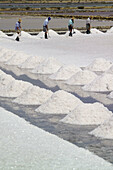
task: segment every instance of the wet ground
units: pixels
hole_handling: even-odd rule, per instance
[[[13,98],[8,98],[0,97],[0,107],[2,107],[9,111],[10,111],[34,125],[60,137],[80,147],[86,148],[87,149],[108,161],[112,163],[113,163],[113,140],[97,138],[88,134],[88,133],[98,126],[93,125],[87,126],[66,124],[59,121],[67,114],[52,114],[46,115],[48,114],[42,114],[35,112],[35,110],[38,106],[31,105],[31,106],[20,105],[18,104],[12,103]],[[75,95],[80,98],[83,102],[87,103],[92,103],[96,101],[100,101],[101,102],[112,111],[113,111],[113,100],[108,99],[107,96],[107,92],[100,93],[86,92],[82,91],[81,86],[71,86],[67,85],[62,81],[53,81],[48,78],[48,75],[44,75],[34,74],[30,73],[30,70],[22,69],[20,69],[16,66],[5,66],[4,64],[0,63],[0,68],[8,74],[12,75],[15,79],[22,80],[26,81],[43,88],[50,89],[54,92],[60,89],[66,90],[67,91]]]

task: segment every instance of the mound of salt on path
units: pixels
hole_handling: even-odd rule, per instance
[[[91,31],[91,34],[104,34],[104,33],[95,28],[93,28],[89,31]]]
[[[47,74],[51,74],[57,72],[55,71],[59,71],[57,70],[62,66],[61,63],[58,62],[55,58],[51,57],[44,60],[44,61],[39,64],[36,68],[31,71],[32,73]]]
[[[113,33],[113,27],[109,28],[111,29],[108,29],[106,33]]]
[[[75,66],[76,65],[71,65],[69,66],[62,66],[57,72],[53,74],[49,77],[50,79],[59,80],[66,80],[70,78],[70,77],[76,73],[81,70],[80,68]]]
[[[99,124],[103,123],[104,121],[112,116],[112,112],[107,109],[103,104],[97,102],[97,103],[90,104],[85,103],[85,104],[83,103],[78,105],[74,110],[61,120],[62,122],[72,124],[86,125]]]
[[[65,84],[74,85],[84,85],[89,83],[93,81],[97,76],[96,74],[88,70],[83,70],[82,72],[82,70],[78,72],[65,82],[67,83]]]
[[[17,65],[22,64],[28,57],[29,59],[29,55],[26,54],[21,52],[18,52],[10,58],[6,63],[5,61],[5,64],[10,65]]]
[[[17,52],[15,51],[9,50],[3,54],[0,58],[0,62],[4,62],[8,61],[11,57],[13,57],[14,54],[15,56]]]
[[[72,110],[78,105],[82,103],[82,101],[73,95],[65,91],[61,90],[60,90],[56,92],[48,99],[48,100],[35,110],[38,111],[36,112],[51,114],[66,114],[70,112]]]
[[[49,36],[54,37],[59,36],[59,34],[53,30],[51,28],[49,31]]]
[[[109,69],[111,66],[112,64],[113,63],[102,58],[98,58],[96,59],[89,65],[84,69],[87,69],[91,71],[105,71]]]
[[[45,102],[46,102],[47,99],[50,98],[53,93],[52,91],[41,88],[37,86],[31,86],[25,90],[22,94],[12,101],[15,103],[27,105],[40,105]]]
[[[0,37],[8,37],[6,34],[1,31],[0,32]]]
[[[96,79],[95,79],[90,83],[82,87],[83,90],[88,91],[99,91],[97,92],[101,91],[99,92],[104,91],[112,91],[113,89],[113,75],[111,74],[103,73],[105,74],[103,74],[99,76],[98,75]]]
[[[103,123],[98,127],[89,133],[90,134],[95,136],[98,137],[105,139],[113,139],[113,116],[112,116],[107,120],[103,122],[105,123]]]
[[[24,31],[21,31],[21,36],[24,37],[28,37],[28,38],[33,36],[28,33]]]
[[[25,90],[30,86],[32,86],[32,84],[30,84],[30,83],[19,80],[15,80],[11,81],[6,85],[2,88],[1,89],[0,96],[7,97],[17,97],[18,96]]]
[[[34,68],[43,61],[44,61],[44,58],[39,56],[31,56],[25,60],[26,61],[19,65],[20,69],[21,68],[33,69]]]

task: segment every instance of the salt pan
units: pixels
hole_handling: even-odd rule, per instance
[[[60,90],[56,92],[48,99],[48,100],[35,110],[38,111],[36,112],[51,114],[66,114],[70,112],[72,110],[78,105],[82,103],[82,101],[73,95],[65,91],[61,90]]]
[[[62,122],[72,124],[87,125],[96,124],[94,125],[99,124],[100,124],[104,122],[104,121],[112,116],[112,112],[107,109],[103,104],[97,102],[97,103],[92,104],[88,103],[83,103],[78,105],[74,110],[61,120]]]

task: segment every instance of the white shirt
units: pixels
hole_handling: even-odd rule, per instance
[[[44,26],[48,25],[49,21],[48,22],[48,17],[44,22],[43,26]]]
[[[90,24],[91,21],[89,17],[86,21],[86,24]]]

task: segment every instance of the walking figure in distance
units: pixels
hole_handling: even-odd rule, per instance
[[[49,22],[51,19],[51,17],[50,17],[46,18],[46,19],[43,24],[43,30],[45,33],[45,39],[48,39],[47,32],[48,34],[48,26]]]
[[[17,36],[15,40],[18,41],[19,41],[19,37],[21,34],[21,21],[23,20],[19,19],[16,23],[15,26],[15,30],[17,34]]]
[[[90,34],[90,26],[91,28],[90,24],[91,26],[91,21],[89,17],[86,21],[86,33],[89,34]]]
[[[69,32],[69,36],[72,36],[72,32],[74,25],[74,18],[71,18],[69,21],[68,26]]]

